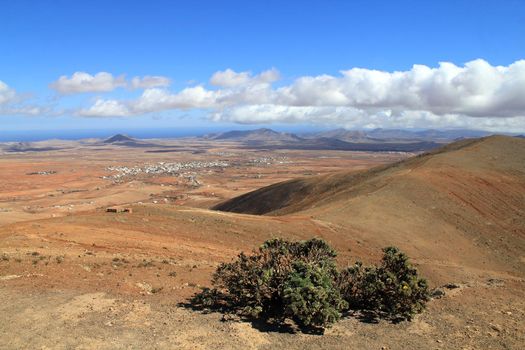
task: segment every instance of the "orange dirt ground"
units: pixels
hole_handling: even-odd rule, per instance
[[[357,171],[402,160],[412,154],[323,151],[262,151],[241,149],[238,144],[187,140],[158,142],[185,147],[181,152],[149,153],[149,149],[106,146],[93,147],[75,142],[57,142],[66,149],[56,151],[0,154],[0,299],[0,349],[36,348],[67,349],[205,349],[209,348],[246,349],[303,348],[348,349],[521,349],[524,343],[524,292],[523,216],[516,216],[517,222],[506,222],[507,218],[491,218],[505,238],[491,245],[499,237],[473,236],[474,223],[458,221],[457,228],[435,219],[434,237],[425,240],[412,232],[423,229],[434,218],[416,209],[421,198],[429,195],[424,184],[429,181],[434,195],[449,187],[432,167],[417,168],[409,180],[400,173],[386,175],[359,190],[359,195],[348,202],[340,198],[316,209],[306,207],[286,215],[262,216],[213,211],[208,208],[228,199],[270,184],[299,177],[308,178],[343,171]],[[322,335],[292,334],[265,329],[260,325],[234,320],[221,323],[221,314],[204,314],[179,306],[202,287],[209,285],[211,275],[218,263],[229,260],[241,251],[249,251],[268,238],[308,239],[314,236],[324,238],[339,251],[338,261],[343,266],[357,258],[376,262],[381,247],[393,242],[409,253],[433,287],[455,282],[460,288],[448,290],[443,298],[432,300],[427,310],[412,322],[367,324],[349,316]],[[220,160],[232,166],[184,170],[184,176],[143,174],[119,179],[102,178],[116,174],[107,167],[195,161],[210,162]],[[435,167],[463,184],[450,188],[458,207],[452,208],[463,215],[459,208],[475,198],[460,197],[471,192],[453,190],[470,184],[471,178],[453,172],[466,162],[442,164],[437,158]],[[487,176],[514,186],[514,178],[503,178],[500,173],[482,170],[483,191],[492,191]],[[389,211],[381,223],[374,214],[386,203],[398,209]],[[489,206],[464,209],[483,212],[482,216],[503,215]],[[107,213],[106,208],[112,206],[132,207],[132,213]],[[417,183],[417,191],[408,196],[400,196],[399,190]],[[519,208],[522,191],[511,199]],[[485,244],[500,250],[487,254]],[[523,169],[510,175],[523,179]],[[53,171],[57,173],[27,175],[39,171]],[[518,231],[508,236],[511,227]],[[399,185],[375,186],[382,183]]]

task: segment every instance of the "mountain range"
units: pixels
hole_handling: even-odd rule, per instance
[[[238,130],[206,135],[203,138],[208,140],[241,142],[250,148],[254,147],[272,149],[332,150],[375,151],[404,151],[408,152],[428,150],[438,147],[442,144],[464,137],[486,136],[487,132],[463,130],[443,131],[434,130],[416,131],[376,129],[370,131],[338,129],[316,132],[298,134],[279,132],[266,128],[251,130]]]

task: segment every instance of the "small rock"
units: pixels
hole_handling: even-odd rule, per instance
[[[455,289],[460,288],[460,285],[453,283],[448,283],[443,286],[443,287],[449,289]]]
[[[499,325],[495,324],[492,324],[490,325],[491,329],[492,329],[498,332],[499,333],[503,332],[502,331],[502,329]]]
[[[503,280],[495,278],[489,278],[487,281],[488,284],[492,286],[503,286],[505,284]]]
[[[438,299],[446,295],[444,290],[440,288],[437,288],[433,290],[431,294],[431,297],[435,299]]]
[[[6,281],[9,280],[15,279],[23,276],[19,275],[6,275],[4,276],[0,276],[0,280]]]

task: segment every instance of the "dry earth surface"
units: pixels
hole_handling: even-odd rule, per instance
[[[41,143],[40,147],[55,147],[53,151],[0,153],[0,329],[0,349],[273,349],[277,348],[374,349],[522,349],[525,343],[525,140],[495,137],[448,147],[444,151],[398,163],[414,154],[322,151],[272,151],[244,149],[237,143],[194,140],[152,141],[165,148],[102,145],[94,141]],[[407,252],[434,289],[440,286],[445,295],[429,302],[428,309],[413,321],[394,324],[384,321],[368,324],[351,314],[322,335],[296,333],[292,328],[270,329],[264,325],[226,318],[217,313],[204,314],[181,305],[202,286],[208,286],[215,266],[253,248],[270,238],[304,239],[321,236],[338,250],[341,267],[358,259],[378,261],[382,246],[394,244]],[[176,172],[124,174],[126,169],[158,165],[162,163],[186,165]],[[235,197],[264,186],[300,177],[304,179],[270,187],[271,195],[265,198],[268,188],[241,198],[242,207]],[[231,203],[240,213],[208,210],[219,203]],[[130,207],[133,213],[107,213],[108,206]]]

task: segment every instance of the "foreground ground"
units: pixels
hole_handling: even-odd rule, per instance
[[[3,155],[1,160],[0,265],[0,348],[115,349],[173,348],[179,349],[231,348],[238,349],[308,348],[403,349],[519,349],[524,345],[525,293],[524,256],[515,256],[522,248],[523,223],[520,216],[507,227],[492,218],[498,228],[513,227],[517,230],[509,238],[503,230],[491,243],[467,236],[455,243],[415,237],[388,237],[393,233],[376,225],[370,233],[363,229],[373,217],[363,215],[353,224],[329,214],[299,212],[282,216],[259,216],[211,211],[206,208],[225,199],[277,181],[350,169],[357,170],[406,158],[406,154],[334,152],[261,152],[240,150],[229,144],[193,144],[191,150],[174,153],[148,153],[141,149],[103,147],[99,150],[77,146],[74,150]],[[393,242],[407,250],[433,288],[453,283],[455,288],[442,288],[446,295],[430,302],[427,310],[413,321],[394,324],[382,321],[378,324],[364,322],[351,315],[322,335],[293,333],[293,329],[269,329],[262,325],[234,319],[230,320],[217,313],[203,314],[181,305],[202,286],[209,285],[210,277],[218,263],[233,258],[238,252],[251,250],[266,239],[277,236],[291,239],[324,238],[340,252],[338,262],[343,266],[358,258],[372,262],[379,258],[381,245]],[[234,166],[201,168],[178,174],[135,175],[116,178],[108,166],[131,166],[164,162],[196,162],[223,161]],[[106,213],[105,208],[111,205],[123,205],[132,209],[132,213]],[[370,199],[371,212],[378,210],[377,190],[362,195]],[[407,217],[405,228],[421,227],[420,219]],[[389,204],[405,207],[406,201],[383,195]],[[385,216],[392,227],[400,228],[392,210]],[[455,231],[448,228],[438,237],[449,239]],[[485,246],[495,249],[506,258],[498,259]],[[27,175],[44,171],[56,173]],[[204,148],[206,153],[194,153]]]

